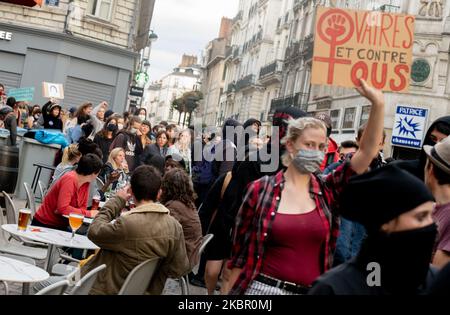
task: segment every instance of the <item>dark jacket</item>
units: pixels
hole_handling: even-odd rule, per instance
[[[143,151],[141,143],[138,136],[129,132],[125,130],[121,130],[118,134],[112,143],[110,149],[110,151],[115,148],[119,147],[125,149],[125,156],[128,166],[130,172],[132,172],[135,168],[139,166],[139,158]]]
[[[63,123],[60,117],[61,113],[56,117],[55,117],[51,114],[52,110],[56,107],[59,107],[61,111],[61,106],[50,102],[48,102],[43,106],[42,111],[42,113],[44,121],[44,128],[47,129],[54,129],[62,131],[63,129]]]
[[[197,210],[186,205],[179,201],[168,201],[164,206],[170,210],[170,215],[177,219],[181,225],[183,229],[187,254],[189,261],[191,269],[199,263],[199,256],[198,254],[200,246],[202,242],[202,230],[199,217]]]
[[[159,156],[165,158],[168,149],[169,148],[165,147],[161,150],[157,144],[152,144],[147,146],[146,146],[140,158],[140,163],[142,164],[151,165],[150,160],[155,156]]]
[[[102,132],[100,132],[95,135],[93,142],[97,144],[100,148],[103,154],[103,163],[107,163],[110,151],[111,150],[109,150],[114,139],[114,137],[110,139],[107,138],[103,136]]]
[[[309,292],[308,295],[389,295],[390,293],[382,286],[376,286],[370,287],[367,282],[368,275],[372,271],[367,271],[356,263],[356,259],[352,259],[352,260],[337,267],[331,270],[318,278]],[[418,289],[418,294],[424,294],[436,277],[436,271],[430,268],[426,281],[426,285],[423,287]]]
[[[10,131],[10,135],[8,139],[7,144],[9,146],[14,146],[16,145],[17,133],[17,120],[15,115],[11,107],[7,106],[5,106],[0,110],[0,114],[5,117],[4,119],[4,123],[5,129],[9,130]]]

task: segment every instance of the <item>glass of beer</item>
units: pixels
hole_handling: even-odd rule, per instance
[[[83,224],[84,216],[80,214],[72,213],[69,216],[69,224],[72,230],[72,238],[74,238],[75,233],[81,226]]]
[[[99,194],[97,194],[93,196],[92,205],[91,210],[98,210],[99,206],[99,205],[101,198]]]
[[[22,231],[26,231],[28,225],[31,217],[31,210],[29,209],[21,209],[19,210],[18,219],[18,230]]]

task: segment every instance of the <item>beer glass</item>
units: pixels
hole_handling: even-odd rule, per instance
[[[99,197],[101,196],[97,194],[93,196],[92,205],[91,210],[98,210],[101,197]]]
[[[28,225],[31,217],[31,210],[29,209],[21,209],[19,210],[18,219],[18,230],[25,231],[26,231]]]
[[[69,224],[72,230],[72,240],[74,237],[75,233],[81,226],[83,224],[84,216],[80,214],[72,213],[69,216]]]

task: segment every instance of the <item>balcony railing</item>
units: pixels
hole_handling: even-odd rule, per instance
[[[305,37],[303,41],[302,54],[304,60],[309,60],[313,57],[314,43],[314,39],[312,34],[311,34],[306,37]]]
[[[308,103],[309,95],[308,93],[296,93],[296,94],[285,96],[287,97],[281,98],[277,98],[272,100],[269,114],[273,115],[276,110],[281,108],[288,107],[290,106],[299,108],[305,111],[306,111]]]
[[[300,41],[291,43],[286,49],[285,56],[285,60],[288,62],[295,62],[301,58],[306,61],[310,60],[313,56],[314,44],[314,39],[312,33]]]
[[[285,55],[285,59],[288,60],[295,59],[301,56],[301,50],[303,45],[303,41],[295,41],[297,42],[292,42],[286,49]]]
[[[228,94],[234,92],[236,88],[235,82],[232,82],[228,84],[227,88],[227,92]]]
[[[275,61],[261,68],[259,77],[262,78],[278,72],[280,72],[282,71],[282,67],[283,65],[281,60],[275,60]]]
[[[255,84],[255,76],[251,74],[252,75],[248,75],[241,79],[236,82],[236,91],[243,89]]]

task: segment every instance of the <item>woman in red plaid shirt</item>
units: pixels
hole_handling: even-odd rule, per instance
[[[338,205],[337,200],[341,191],[352,175],[364,173],[378,152],[379,136],[383,133],[384,111],[384,97],[381,91],[368,86],[366,82],[361,79],[361,86],[357,88],[358,92],[372,103],[370,117],[359,149],[350,160],[344,163],[328,176],[323,178],[318,175],[327,147],[327,130],[323,122],[313,118],[302,118],[290,121],[287,136],[282,140],[287,149],[282,162],[288,169],[270,177],[266,176],[250,184],[237,217],[233,243],[233,252],[229,266],[232,271],[230,282],[233,286],[231,294],[265,295],[276,294],[305,294],[314,280],[332,266],[332,259],[339,228]]]

